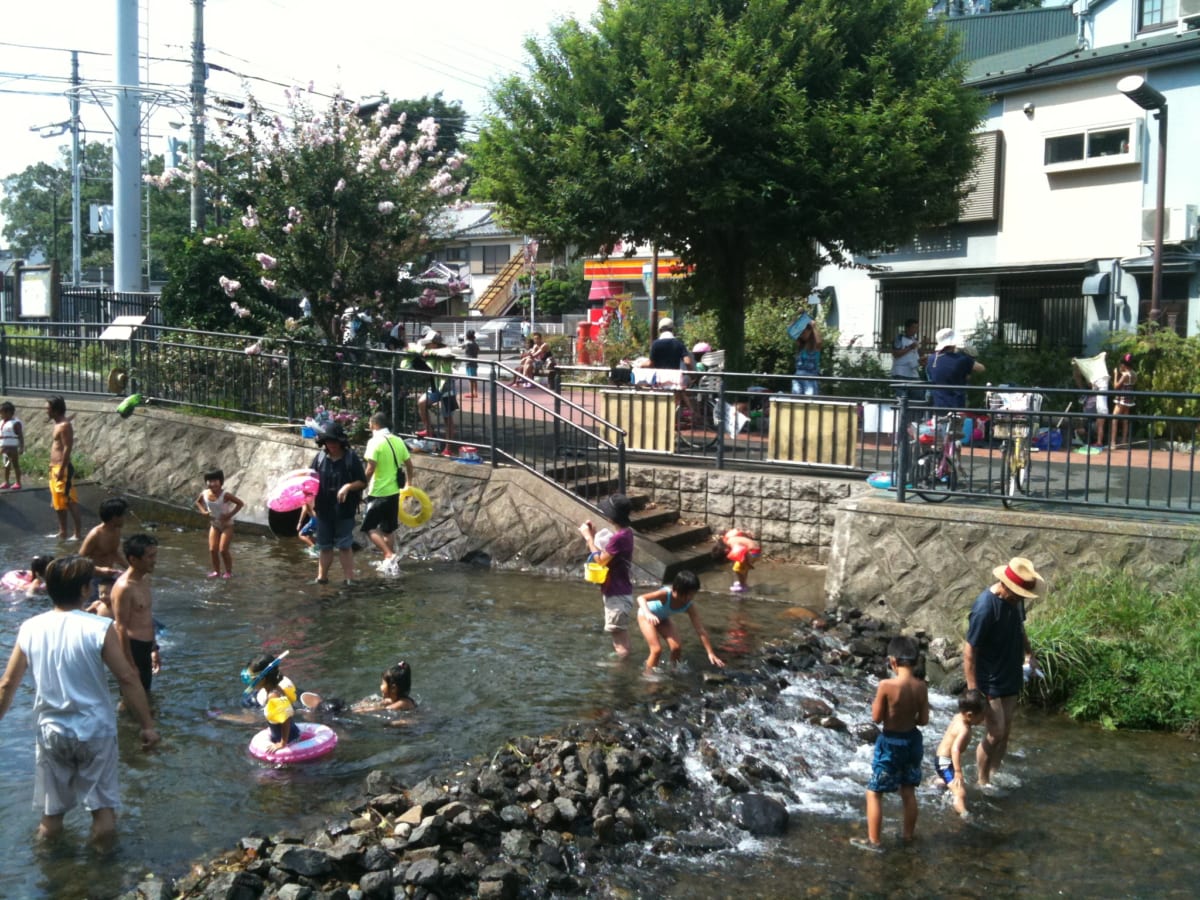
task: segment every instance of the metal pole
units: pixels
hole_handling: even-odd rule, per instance
[[[202,181],[202,171],[197,167],[203,156],[205,139],[205,85],[206,69],[204,57],[203,27],[204,23],[204,0],[193,0],[192,110],[191,143],[189,149],[189,160],[192,177],[190,204],[191,231],[203,231],[205,223],[204,195]]]
[[[135,292],[141,289],[140,257],[141,247],[141,172],[138,27],[138,0],[117,0],[116,17],[116,79],[119,90],[115,102],[113,169],[114,243],[114,290],[118,292]]]
[[[74,287],[81,283],[81,218],[80,145],[79,137],[80,127],[78,89],[80,85],[78,51],[71,51],[72,63],[71,81],[73,89],[70,96],[71,118],[71,133],[72,139],[71,152],[72,240],[72,268],[71,282]]]
[[[1152,322],[1157,322],[1161,315],[1162,274],[1165,208],[1165,195],[1167,152],[1167,107],[1164,103],[1155,114],[1159,124],[1154,243],[1154,255],[1152,273],[1151,308],[1148,316]]]

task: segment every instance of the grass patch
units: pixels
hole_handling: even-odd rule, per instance
[[[1027,630],[1046,678],[1032,683],[1031,698],[1063,710],[1076,719],[1097,722],[1107,728],[1170,730],[1193,735],[1200,731],[1200,629],[1200,562],[1177,567],[1164,567],[1150,573],[1111,569],[1075,573],[1028,616]]]
[[[21,455],[20,462],[23,473],[34,474],[44,478],[48,476],[49,462],[49,450],[31,449]],[[94,464],[85,454],[73,453],[71,459],[75,472],[76,479],[90,479],[94,474],[96,468]]]

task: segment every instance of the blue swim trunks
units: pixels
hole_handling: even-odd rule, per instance
[[[947,786],[952,784],[955,777],[955,771],[952,758],[937,756],[936,770]]]
[[[905,733],[884,731],[876,740],[872,768],[872,776],[867,786],[868,791],[880,793],[896,792],[903,786],[918,786],[921,782],[921,768],[923,752],[923,738],[920,730],[915,728]]]

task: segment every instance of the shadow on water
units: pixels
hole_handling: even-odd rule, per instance
[[[179,875],[194,861],[223,852],[248,833],[308,832],[326,817],[343,818],[369,772],[382,769],[406,785],[503,745],[511,736],[552,732],[568,722],[604,718],[614,710],[659,709],[668,728],[672,697],[697,690],[707,666],[698,642],[683,622],[686,667],[658,683],[643,681],[638,663],[610,659],[597,596],[588,585],[437,562],[408,562],[399,581],[380,581],[359,554],[360,585],[347,589],[311,585],[315,565],[294,542],[240,533],[235,544],[235,579],[209,582],[205,533],[163,523],[155,532],[162,545],[154,585],[165,665],[154,693],[164,745],[152,754],[141,754],[133,722],[121,723],[122,837],[114,853],[101,857],[82,846],[88,818],[79,810],[68,816],[69,840],[44,849],[33,842],[31,685],[26,678],[0,732],[0,897],[113,897],[147,871]],[[1109,733],[1031,712],[1019,715],[1002,798],[973,797],[973,819],[964,824],[943,803],[935,785],[921,788],[919,838],[912,848],[899,847],[897,800],[884,805],[889,852],[877,857],[852,848],[847,839],[863,832],[863,790],[870,770],[870,749],[851,735],[805,722],[801,701],[823,699],[849,725],[868,721],[873,682],[824,682],[800,676],[774,702],[751,698],[718,714],[703,741],[689,749],[688,772],[702,799],[682,801],[673,815],[679,832],[693,832],[704,853],[653,839],[607,871],[591,873],[600,895],[671,898],[887,896],[891,897],[1194,896],[1194,849],[1200,832],[1198,746],[1170,736]],[[359,714],[327,719],[341,739],[334,755],[306,765],[278,769],[249,758],[245,746],[260,722],[224,720],[239,710],[240,670],[254,655],[290,650],[284,671],[303,689],[352,701],[377,690],[381,670],[402,657],[412,665],[419,712],[405,728]],[[719,652],[736,672],[764,643],[788,637],[796,624],[790,605],[819,605],[821,578],[764,566],[755,575],[769,601],[730,601],[727,571],[705,576],[719,591],[701,595],[698,605]],[[727,792],[712,776],[716,764],[734,770],[752,757],[779,775],[767,788],[788,803],[792,824],[784,838],[758,840],[732,829],[707,801]],[[6,568],[23,567],[43,546],[47,524],[29,511],[30,529],[1,527]],[[0,628],[8,650],[20,622],[45,602],[0,600]],[[925,732],[927,755],[951,716],[951,698],[935,697],[934,718]]]

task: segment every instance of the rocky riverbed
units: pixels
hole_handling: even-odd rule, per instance
[[[717,817],[752,835],[777,835],[788,829],[787,792],[776,766],[747,754],[732,765],[705,742],[715,715],[753,699],[767,704],[796,679],[821,680],[823,698],[805,701],[802,715],[812,723],[873,743],[878,731],[872,723],[844,721],[838,714],[838,687],[848,679],[887,674],[886,646],[895,631],[855,610],[838,609],[817,617],[802,617],[792,638],[766,647],[743,669],[706,672],[701,691],[649,701],[636,709],[616,711],[601,721],[572,725],[551,736],[515,738],[487,757],[405,787],[380,770],[367,777],[362,800],[312,834],[246,835],[235,848],[176,879],[164,872],[147,877],[123,897],[132,900],[178,897],[208,900],[400,898],[585,896],[598,891],[601,872],[632,860],[644,847],[699,855],[728,847],[728,841],[693,824]],[[961,687],[955,671],[957,649],[915,633],[929,659],[930,681],[952,691]],[[701,789],[685,765],[685,753],[696,748],[718,790]]]

